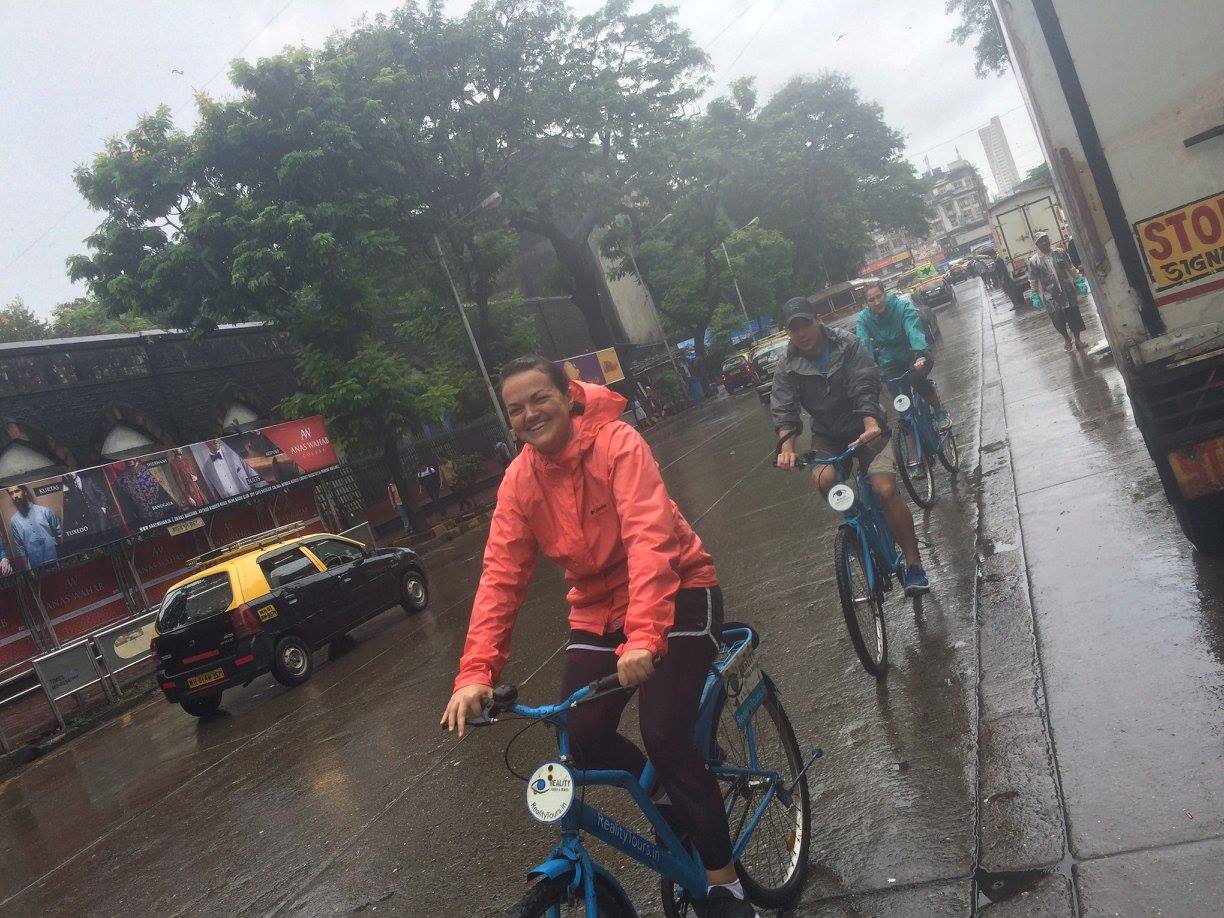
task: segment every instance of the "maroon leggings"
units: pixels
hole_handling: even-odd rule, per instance
[[[679,590],[676,597],[676,615],[666,654],[649,681],[640,686],[640,727],[647,753],[670,800],[676,828],[688,833],[706,868],[718,869],[732,862],[729,829],[717,780],[710,774],[693,738],[702,687],[717,650],[717,638],[723,623],[722,594],[718,587]],[[616,692],[572,709],[569,718],[571,753],[576,764],[581,768],[623,770],[640,777],[647,760],[640,748],[617,732],[621,716],[633,692]],[[584,685],[617,671],[615,648],[626,639],[621,631],[599,636],[585,631],[571,631],[560,693],[562,700]]]

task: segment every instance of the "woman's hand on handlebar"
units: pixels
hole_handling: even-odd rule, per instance
[[[654,672],[655,666],[652,652],[645,649],[632,649],[624,652],[620,657],[617,664],[618,680],[623,687],[631,687],[643,684],[650,679]]]
[[[491,686],[480,684],[471,684],[458,689],[453,693],[444,710],[440,723],[450,731],[457,731],[459,736],[463,736],[468,718],[480,715],[483,704],[492,698],[493,690]]]

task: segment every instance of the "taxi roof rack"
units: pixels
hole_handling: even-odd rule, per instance
[[[256,534],[250,535],[210,550],[188,560],[187,565],[196,568],[203,567],[239,553],[277,543],[306,528],[307,521],[297,521]]]

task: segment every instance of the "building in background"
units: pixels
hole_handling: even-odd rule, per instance
[[[945,167],[935,167],[922,176],[926,186],[925,198],[933,212],[929,241],[938,242],[946,259],[954,259],[965,255],[977,244],[992,241],[988,220],[989,198],[981,177],[974,166],[959,156]]]
[[[994,115],[989,124],[979,129],[979,135],[1000,197],[1006,197],[1014,191],[1020,180],[1016,164],[999,117]]]
[[[881,230],[874,233],[871,247],[864,251],[862,258],[864,262],[859,270],[859,277],[877,277],[885,281],[894,276],[902,273],[914,265],[914,251],[919,241],[913,239],[903,230]]]

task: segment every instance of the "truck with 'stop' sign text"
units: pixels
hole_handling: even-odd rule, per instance
[[[1224,89],[1224,57],[1218,45],[1224,30],[1224,4],[1218,0],[1183,0],[1176,4],[1139,0],[1119,6],[1115,0],[993,0],[1011,59],[1058,188],[1106,334],[1127,387],[1137,422],[1186,535],[1203,551],[1224,551]]]

